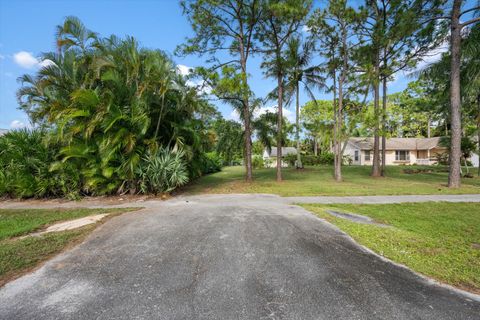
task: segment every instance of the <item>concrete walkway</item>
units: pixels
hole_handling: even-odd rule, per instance
[[[284,198],[290,203],[307,203],[330,204],[336,203],[351,204],[383,204],[394,203],[417,202],[443,201],[448,202],[480,202],[480,194],[466,194],[462,195],[408,195],[386,196],[346,196],[342,197],[336,196],[290,197]]]
[[[207,195],[175,198],[168,201],[147,201],[110,205],[129,207],[143,205],[145,209],[114,217],[95,230],[84,243],[56,257],[34,272],[10,283],[0,289],[0,319],[272,319],[448,319],[477,320],[480,313],[480,301],[477,296],[465,294],[431,282],[366,250],[336,228],[297,206],[289,204],[292,200],[270,195]],[[79,203],[44,203],[44,207],[102,206],[102,202],[84,201]]]
[[[168,200],[160,200],[152,199],[148,200],[124,201],[112,201],[102,198],[87,198],[80,201],[48,200],[19,201],[15,200],[7,201],[0,201],[0,209],[45,208],[104,208],[127,207],[135,207],[156,208],[168,202],[175,201],[190,201],[210,199],[213,201],[224,198],[228,198],[240,203],[248,199],[266,199],[287,204],[297,204],[301,203],[318,204],[381,204],[396,203],[419,202],[437,202],[441,201],[450,202],[480,202],[480,194],[444,195],[408,195],[386,196],[308,196],[286,197],[270,194],[204,194],[206,195],[178,196]]]

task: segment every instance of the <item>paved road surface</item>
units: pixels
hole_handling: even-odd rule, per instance
[[[201,196],[177,198],[166,202],[149,202],[146,209],[114,218],[99,228],[80,246],[52,260],[37,271],[8,284],[0,290],[0,319],[295,319],[480,319],[480,302],[445,288],[431,284],[405,269],[393,265],[363,250],[343,234],[302,209],[274,196],[253,195],[231,196]]]

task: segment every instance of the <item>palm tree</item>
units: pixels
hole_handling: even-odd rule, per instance
[[[75,165],[81,175],[83,191],[90,194],[137,192],[139,184],[138,168],[145,159],[144,154],[159,154],[156,150],[184,146],[185,157],[190,156],[190,160],[202,155],[202,135],[205,130],[202,122],[195,116],[202,102],[195,89],[188,86],[185,79],[177,73],[173,63],[162,51],[141,49],[135,39],[129,37],[122,39],[117,37],[101,38],[84,27],[77,18],[69,17],[57,30],[58,52],[45,54],[43,58],[52,61],[34,76],[25,75],[18,79],[23,85],[17,94],[21,106],[34,121],[48,128],[50,141],[60,144],[59,161],[54,167],[60,168],[64,165]]]
[[[302,168],[300,149],[300,124],[299,120],[300,116],[300,102],[299,96],[300,86],[302,86],[313,101],[316,101],[313,91],[313,89],[320,89],[324,84],[325,79],[322,75],[322,71],[320,66],[311,66],[311,62],[313,55],[313,43],[309,41],[304,42],[303,45],[301,39],[297,37],[293,37],[288,41],[285,53],[285,57],[287,68],[287,80],[285,84],[285,90],[287,98],[287,101],[291,101],[291,98],[294,94],[296,105],[296,121],[295,125],[296,129],[295,137],[296,141],[297,157],[297,168]]]

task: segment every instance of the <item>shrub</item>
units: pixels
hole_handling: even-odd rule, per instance
[[[168,149],[162,149],[153,154],[149,154],[143,158],[141,163],[137,171],[138,180],[141,193],[160,193],[169,192],[180,186],[185,185],[188,181],[188,172],[187,167],[183,158],[185,154],[181,151],[174,152]]]
[[[66,165],[60,170],[52,170],[52,165],[56,160],[56,156],[60,147],[55,145],[44,143],[45,132],[40,130],[31,130],[24,129],[11,131],[0,137],[0,195],[23,198],[34,197],[60,197],[77,198],[79,194],[80,177],[76,168]]]
[[[294,167],[296,164],[297,159],[297,155],[295,154],[288,154],[284,157],[284,161],[287,162],[290,167]]]
[[[449,157],[448,153],[436,153],[434,156],[434,157],[438,164],[443,165],[448,165],[449,163]]]
[[[353,161],[352,157],[349,155],[343,155],[342,159],[342,163],[348,165],[352,165]]]
[[[202,173],[203,174],[213,173],[216,172],[220,171],[223,166],[223,160],[217,152],[211,152],[205,154],[206,162],[206,164]]]
[[[188,171],[190,180],[192,180],[206,174],[213,173],[220,171],[222,167],[223,161],[215,151],[210,153],[195,153],[192,158],[188,159]]]
[[[313,166],[318,165],[329,165],[333,164],[334,160],[334,154],[329,152],[324,152],[326,153],[323,153],[318,156],[310,155],[305,155],[301,157],[303,165]]]
[[[264,160],[262,156],[260,155],[253,155],[252,158],[252,164],[253,168],[257,169],[264,168],[265,166]]]

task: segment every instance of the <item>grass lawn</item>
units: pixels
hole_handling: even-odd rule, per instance
[[[0,209],[0,286],[37,266],[42,262],[65,249],[65,248],[81,241],[91,231],[96,227],[93,223],[84,227],[72,230],[60,232],[55,232],[33,237],[17,238],[20,236],[26,235],[32,232],[38,231],[56,222],[71,220],[90,215],[109,213],[102,221],[112,216],[132,209]]]
[[[424,203],[385,204],[377,205],[301,205],[306,209],[334,224],[353,237],[356,241],[383,256],[407,266],[420,273],[427,275],[445,283],[474,292],[480,293],[480,211],[476,203],[459,203],[432,202]],[[325,212],[326,208],[338,211],[355,213],[368,216],[381,223],[391,225],[392,228],[361,224],[344,219],[335,217]]]
[[[186,194],[213,193],[269,193],[284,196],[300,196],[333,195],[343,196],[352,195],[385,195],[430,194],[457,194],[480,193],[480,177],[462,179],[463,186],[458,189],[450,189],[446,187],[448,172],[439,172],[412,174],[402,173],[405,168],[414,169],[422,167],[416,166],[403,167],[397,166],[387,167],[386,178],[370,178],[371,167],[363,166],[347,166],[343,167],[344,182],[334,182],[332,166],[324,166],[308,167],[303,170],[297,170],[293,168],[283,169],[284,181],[280,183],[275,182],[275,168],[267,168],[254,170],[254,183],[248,183],[244,182],[244,168],[240,166],[226,167],[220,172],[202,177],[182,189]],[[430,167],[433,169],[439,171],[439,167]]]

